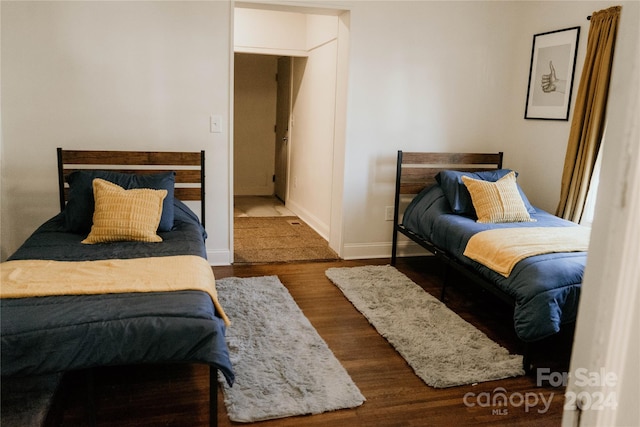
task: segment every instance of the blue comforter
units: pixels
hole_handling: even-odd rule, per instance
[[[234,376],[225,339],[225,324],[217,314],[209,295],[199,291],[139,293],[6,299],[0,300],[1,342],[1,375],[35,375],[100,366],[145,363],[206,363],[219,369],[229,383],[233,383]],[[175,199],[175,216],[173,230],[161,234],[163,243],[124,242],[92,245],[81,244],[84,235],[65,232],[64,213],[60,214],[44,223],[9,259],[41,259],[69,261],[180,255],[198,255],[206,258],[205,232],[194,213],[180,201]]]
[[[482,224],[467,216],[453,214],[440,186],[436,185],[424,190],[414,198],[405,211],[402,224],[408,229],[476,272],[512,298],[515,302],[514,321],[515,330],[520,339],[527,342],[537,341],[560,331],[561,325],[575,321],[577,313],[582,279],[587,256],[586,252],[554,253],[529,257],[517,263],[508,279],[463,255],[467,243],[471,236],[481,231],[493,228],[520,227],[569,227],[577,225],[536,208],[536,213],[530,214],[537,222],[489,224]]]
[[[174,224],[171,231],[157,233],[164,241],[160,243],[136,242],[123,242],[89,245],[80,243],[87,235],[67,232],[64,211],[42,224],[8,260],[36,259],[42,259],[64,261],[78,261],[108,259],[122,259],[161,256],[186,255],[195,255],[207,258],[205,243],[206,232],[201,225],[197,216],[180,200],[174,198]]]

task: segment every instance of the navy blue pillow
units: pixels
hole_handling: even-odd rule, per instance
[[[82,233],[88,233],[91,229],[95,204],[93,193],[93,179],[99,178],[109,181],[126,189],[147,188],[160,190],[164,189],[168,191],[163,203],[163,209],[158,231],[169,231],[173,228],[174,216],[174,196],[175,172],[167,172],[155,174],[129,174],[110,171],[88,171],[76,171],[68,175],[66,179],[69,184],[69,190],[68,201],[64,210],[66,228],[67,232]]]
[[[472,178],[485,181],[495,182],[509,173],[511,169],[500,169],[498,170],[492,170],[477,172],[466,172],[450,170],[441,171],[435,177],[451,207],[453,212],[461,215],[476,216],[470,194],[467,189],[462,180],[462,176],[466,176]],[[535,208],[531,205],[523,191],[517,183],[517,187],[526,208],[529,213],[536,213]]]

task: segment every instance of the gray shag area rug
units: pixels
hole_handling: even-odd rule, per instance
[[[231,388],[221,379],[225,403],[230,420],[238,422],[251,422],[299,415],[314,414],[335,410],[356,407],[364,403],[365,399],[346,371],[300,309],[277,276],[247,278],[224,278],[216,281],[219,300],[231,322],[226,334],[231,360],[236,375],[235,384]]]
[[[436,388],[442,388],[494,380],[523,375],[522,356],[509,354],[507,350],[490,339],[486,335],[464,320],[392,266],[386,265],[327,269],[326,275],[370,322],[384,338],[390,342],[425,383]]]

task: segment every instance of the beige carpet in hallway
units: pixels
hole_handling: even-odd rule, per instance
[[[336,253],[329,248],[327,242],[310,227],[296,216],[281,216],[277,217],[234,217],[234,263],[269,263],[282,262],[335,260],[339,259]]]

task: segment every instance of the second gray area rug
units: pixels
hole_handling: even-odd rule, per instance
[[[225,381],[220,381],[223,386],[224,400],[230,419],[237,422],[250,422],[298,415],[311,414],[359,406],[366,400],[346,371],[297,305],[277,276],[242,278],[233,277],[216,280],[219,301],[232,322],[226,333],[231,360],[236,377],[233,387],[229,387]]]
[[[366,266],[328,269],[326,275],[370,322],[382,336],[386,338],[405,359],[419,377],[428,385],[439,388],[482,382],[523,375],[522,356],[509,354],[507,350],[490,339],[486,335],[464,320],[392,266]]]

